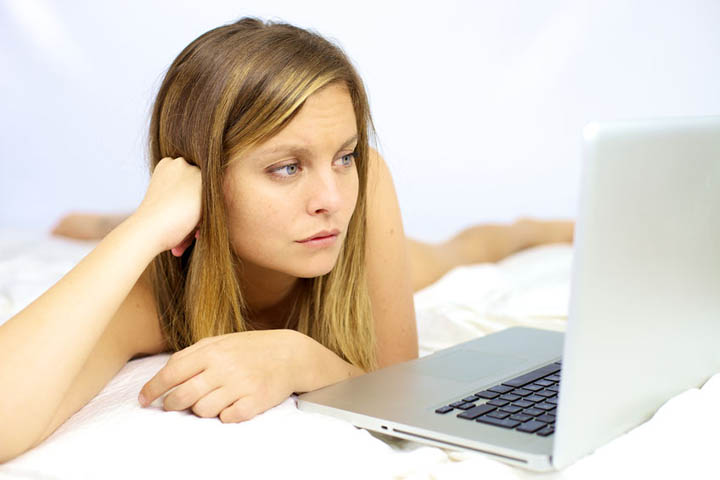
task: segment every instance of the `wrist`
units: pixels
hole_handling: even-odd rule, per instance
[[[290,337],[288,352],[288,362],[291,368],[289,369],[291,377],[291,388],[294,393],[303,393],[311,390],[314,383],[314,376],[313,372],[316,368],[315,362],[316,350],[315,340],[310,337],[295,330],[287,329],[285,331]]]
[[[293,359],[290,360],[295,367],[294,371],[293,392],[300,393],[312,391],[366,373],[362,369],[347,362],[326,347],[310,337],[294,330],[288,330],[294,334],[296,338],[295,342],[296,347],[292,353]]]
[[[167,249],[162,244],[162,238],[157,229],[157,222],[154,222],[140,215],[134,213],[123,220],[115,227],[109,235],[119,232],[138,240],[142,246],[140,250],[148,256],[150,260]]]

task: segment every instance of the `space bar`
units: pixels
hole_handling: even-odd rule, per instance
[[[502,384],[507,386],[516,387],[520,387],[528,384],[548,375],[555,373],[561,370],[561,366],[554,363],[523,375],[504,382]]]

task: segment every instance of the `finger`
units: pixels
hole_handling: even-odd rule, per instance
[[[248,395],[240,398],[231,405],[221,411],[219,417],[223,423],[237,423],[249,420],[256,416],[259,412],[256,405],[255,396]]]
[[[189,408],[209,393],[221,386],[221,384],[215,384],[211,383],[211,378],[204,370],[180,385],[166,396],[163,402],[163,406],[166,411],[181,411]]]
[[[234,403],[238,399],[238,395],[232,393],[232,391],[225,386],[222,386],[211,391],[197,401],[192,407],[192,412],[199,417],[204,418],[211,418],[218,417],[221,411]]]
[[[137,399],[142,406],[150,405],[154,400],[173,388],[183,383],[205,369],[201,363],[191,357],[180,359],[171,357],[167,364],[158,371],[142,388]]]
[[[218,336],[206,337],[191,345],[173,354],[172,357],[176,359],[184,358],[186,356],[193,353],[204,346],[213,343],[223,337],[223,334]]]

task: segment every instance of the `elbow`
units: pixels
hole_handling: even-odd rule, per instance
[[[0,466],[14,459],[35,447],[39,442],[30,441],[17,434],[18,430],[12,427],[10,422],[4,422],[0,423],[3,426],[2,433],[0,433]]]
[[[4,441],[0,447],[0,466],[10,461],[19,456],[27,450],[27,448],[21,449],[13,448],[13,445],[6,445]]]

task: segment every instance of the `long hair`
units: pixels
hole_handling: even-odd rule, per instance
[[[366,93],[361,79],[342,49],[315,33],[288,24],[247,17],[233,23],[212,29],[191,42],[170,65],[159,89],[153,108],[148,139],[150,172],[163,157],[181,157],[200,168],[202,179],[202,207],[198,241],[179,258],[166,251],[160,254],[150,264],[151,283],[164,336],[171,350],[178,351],[206,337],[255,329],[237,275],[243,263],[231,247],[221,185],[228,161],[278,133],[293,119],[310,95],[333,82],[343,82],[349,89],[357,123],[358,142],[355,156],[359,182],[358,198],[337,262],[331,271],[323,276],[299,279],[299,294],[285,325],[311,337],[350,363],[368,371],[377,369],[376,340],[366,277],[365,257],[366,193],[370,134],[375,135]]]

